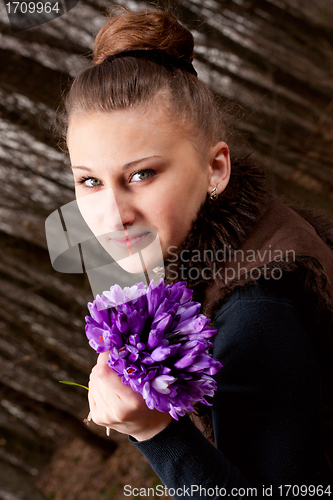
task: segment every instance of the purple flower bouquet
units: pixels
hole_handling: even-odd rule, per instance
[[[212,377],[222,366],[218,360],[213,359],[209,352],[212,343],[211,339],[218,332],[209,326],[210,320],[199,312],[201,304],[191,301],[192,291],[186,288],[186,281],[166,286],[162,278],[157,286],[153,279],[147,288],[142,282],[123,289],[117,285],[97,296],[93,303],[88,304],[90,315],[86,317],[86,333],[91,347],[98,353],[110,351],[108,365],[120,376],[123,383],[131,386],[133,390],[141,394],[149,408],[169,413],[175,419],[184,415],[186,411],[193,411],[193,402],[199,402],[209,405],[204,396],[213,396],[217,384]]]

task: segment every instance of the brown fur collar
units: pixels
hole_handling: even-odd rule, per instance
[[[177,259],[172,258],[165,263],[167,282],[186,280],[189,287],[194,290],[194,299],[204,304],[203,312],[211,318],[221,304],[235,288],[245,286],[251,283],[257,283],[257,279],[248,274],[231,280],[223,281],[224,274],[216,273],[216,262],[214,258],[219,252],[219,262],[223,262],[224,267],[235,258],[240,249],[252,248],[265,254],[265,250],[279,248],[285,253],[287,249],[295,249],[295,258],[274,260],[274,255],[267,252],[265,257],[248,264],[248,268],[265,266],[266,278],[279,267],[283,272],[299,273],[304,289],[316,295],[318,314],[333,318],[333,251],[333,223],[321,213],[293,206],[293,210],[268,193],[264,170],[254,162],[251,157],[233,161],[230,181],[224,192],[213,202],[208,196],[201,208],[188,236],[181,247],[177,249]],[[267,216],[267,210],[272,206],[275,211]],[[328,286],[327,274],[331,277],[331,287]],[[267,240],[261,239],[266,230]],[[274,233],[278,234],[274,241]],[[181,257],[186,255],[186,261]]]
[[[251,158],[248,156],[241,160],[232,161],[232,173],[227,187],[217,200],[210,200],[208,196],[201,207],[189,233],[182,245],[177,250],[178,260],[171,259],[165,262],[166,276],[166,282],[186,280],[189,287],[193,289],[195,298],[203,303],[203,295],[206,289],[214,281],[213,264],[214,260],[210,257],[225,248],[238,249],[257,222],[260,213],[266,201],[267,192],[265,187],[266,181],[264,171],[253,162]],[[196,267],[200,272],[200,276],[192,279],[190,271],[191,267]],[[196,261],[194,255],[198,251],[201,255],[205,255],[205,259],[201,262]],[[191,258],[184,264],[182,257],[186,252]],[[205,279],[201,275],[205,268]]]

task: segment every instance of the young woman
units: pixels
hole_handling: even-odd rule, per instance
[[[193,58],[193,37],[171,14],[158,11],[134,13],[123,10],[112,15],[96,38],[92,65],[77,76],[66,98],[63,130],[75,179],[77,201],[91,193],[98,199],[100,232],[113,231],[108,243],[111,255],[130,244],[134,247],[148,239],[152,228],[159,236],[168,281],[186,280],[219,332],[214,341],[213,356],[223,361],[223,368],[216,376],[217,388],[210,413],[200,416],[212,431],[214,444],[198,428],[189,416],[174,420],[166,413],[148,409],[141,396],[122,384],[119,378],[106,364],[108,353],[100,355],[90,377],[89,403],[92,419],[98,424],[128,434],[131,440],[145,455],[166,486],[173,489],[175,498],[216,498],[225,495],[242,498],[250,488],[256,488],[256,498],[267,496],[288,497],[287,484],[302,488],[302,496],[329,495],[328,433],[332,430],[332,370],[328,354],[332,346],[333,288],[333,231],[319,216],[310,223],[266,191],[263,171],[248,158],[230,160],[221,113],[209,89],[199,81],[191,62]],[[112,191],[112,203],[116,203],[119,217],[112,217],[108,194]]]

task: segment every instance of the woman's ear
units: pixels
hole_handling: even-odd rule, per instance
[[[209,158],[209,164],[210,174],[208,188],[208,192],[209,196],[214,190],[216,186],[217,189],[215,193],[217,195],[222,193],[227,186],[230,178],[231,168],[231,163],[230,158],[229,149],[226,143],[221,141],[211,148]]]

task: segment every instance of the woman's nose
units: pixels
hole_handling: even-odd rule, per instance
[[[123,196],[119,195],[115,196],[113,189],[109,188],[83,197],[77,200],[79,208],[83,217],[95,236],[100,236],[107,233],[124,229],[124,226],[132,225],[135,220],[135,212]]]
[[[117,203],[115,195],[113,189],[109,188],[101,191],[101,201],[100,199],[101,207],[101,219],[103,222],[105,232],[122,230],[123,224],[121,216],[119,209],[119,203]]]
[[[107,205],[104,216],[104,220],[105,226],[109,228],[113,231],[118,231],[124,229],[125,226],[129,226],[134,224],[135,220],[135,210],[127,196],[120,193],[111,192],[113,193],[109,193],[108,199],[106,203]]]

